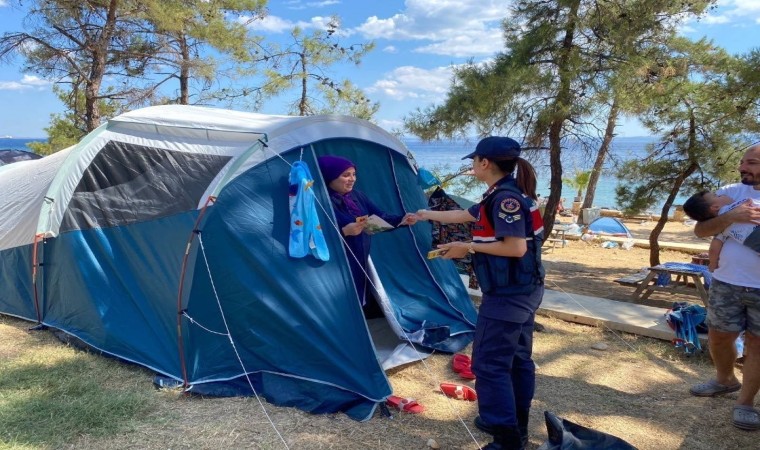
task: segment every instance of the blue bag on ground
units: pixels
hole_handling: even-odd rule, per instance
[[[548,436],[548,440],[541,445],[537,450],[637,450],[634,446],[615,436],[585,427],[574,423],[565,419],[561,419],[548,411],[544,412]]]
[[[699,333],[707,333],[707,328],[705,321],[707,311],[705,307],[697,304],[691,304],[687,302],[675,302],[672,307],[665,315],[668,325],[674,330],[675,336],[673,343],[676,348],[683,348],[686,355],[691,355],[697,352],[701,352],[702,348],[699,337]]]

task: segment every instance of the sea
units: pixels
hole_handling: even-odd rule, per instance
[[[593,207],[612,209],[621,209],[616,200],[615,190],[620,181],[616,175],[616,169],[622,162],[634,159],[642,159],[646,154],[647,145],[656,141],[654,137],[618,137],[613,140],[609,154],[596,188]],[[466,141],[423,141],[413,138],[401,138],[407,147],[413,154],[419,166],[438,173],[453,173],[471,160],[464,161],[460,159],[473,151],[478,140],[474,138]],[[596,154],[590,155],[579,148],[563,148],[562,158],[563,164],[563,177],[572,178],[576,170],[590,170]],[[533,164],[537,172],[538,183],[537,192],[541,197],[548,197],[550,193],[549,185],[550,177],[548,158],[548,150],[527,151],[523,156]],[[564,184],[562,191],[565,206],[569,208],[578,191]],[[474,201],[479,200],[480,193],[460,193],[452,192]],[[664,199],[651,207],[650,212],[659,214],[664,203]],[[689,197],[689,193],[678,196],[673,204],[681,204]]]
[[[401,139],[413,154],[419,166],[440,173],[453,173],[469,162],[460,159],[472,151],[477,143],[477,139],[454,141],[422,141],[415,138],[406,137]],[[620,181],[616,176],[616,168],[621,162],[646,155],[646,145],[655,141],[653,137],[617,137],[613,142],[610,153],[597,186],[594,201],[594,207],[620,209],[616,201],[615,190]],[[538,193],[542,197],[549,197],[549,178],[548,151],[536,151],[524,155],[536,167],[538,178]],[[566,177],[571,177],[576,170],[588,170],[594,158],[578,149],[563,149],[563,171]],[[0,149],[30,150],[26,144],[36,141],[45,141],[47,138],[20,138],[0,137]],[[565,207],[570,207],[573,198],[576,194],[574,190],[568,186],[563,186],[563,195]],[[478,200],[480,192],[464,193],[464,197],[474,201]],[[682,204],[689,195],[679,195],[674,204]],[[662,206],[662,202],[652,207],[651,212],[659,213]]]

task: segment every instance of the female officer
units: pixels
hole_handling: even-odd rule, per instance
[[[421,210],[417,212],[418,219],[452,223],[473,222],[473,241],[442,244],[437,247],[447,250],[443,258],[460,258],[472,252],[473,265],[483,293],[474,339],[472,369],[476,377],[479,413],[475,420],[476,427],[494,436],[494,441],[485,448],[493,450],[506,449],[522,449],[527,444],[529,411],[535,389],[535,365],[532,359],[532,341],[535,313],[542,299],[544,271],[540,259],[540,249],[543,238],[543,222],[536,204],[536,176],[532,165],[520,157],[520,144],[507,137],[487,137],[478,143],[474,152],[462,158],[473,158],[473,174],[489,186],[480,202],[467,210],[453,211],[437,211]],[[517,168],[517,177],[512,175]]]

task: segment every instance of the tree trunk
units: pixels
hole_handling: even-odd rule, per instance
[[[299,104],[299,116],[307,116],[307,82],[308,72],[307,67],[306,52],[301,53],[301,66],[302,70],[301,87],[301,96]]]
[[[97,41],[90,43],[93,47],[93,53],[92,66],[85,87],[85,125],[88,132],[92,131],[100,125],[100,119],[99,102],[100,98],[99,93],[106,70],[106,61],[109,49],[111,39],[113,35],[116,23],[116,14],[119,2],[118,0],[111,0],[108,5],[107,16],[101,32],[98,37]]]
[[[580,2],[576,0],[572,4],[568,13],[568,22],[562,44],[562,52],[558,62],[559,84],[557,95],[553,108],[553,116],[549,128],[550,166],[550,194],[547,200],[544,221],[544,236],[549,236],[553,228],[559,202],[561,201],[562,187],[561,140],[561,134],[565,120],[567,120],[572,101],[571,82],[571,75],[569,69],[571,53],[574,49],[574,35]]]
[[[616,99],[613,103],[610,109],[606,128],[604,136],[596,157],[592,171],[591,171],[584,201],[581,208],[592,208],[595,196],[595,190],[603,169],[604,163],[609,152],[610,145],[613,139],[619,110]]]
[[[658,240],[659,236],[668,220],[669,215],[669,211],[679,191],[685,180],[697,170],[698,166],[695,162],[682,171],[675,180],[667,199],[666,200],[657,223],[651,232],[649,237],[650,249],[650,265],[655,266],[660,264],[659,255],[660,248]]]
[[[183,105],[189,105],[189,90],[190,68],[191,61],[189,48],[186,36],[183,34],[179,39],[179,44],[181,52],[181,56],[182,60],[180,70],[180,77],[179,81],[180,85],[180,94],[179,103]]]

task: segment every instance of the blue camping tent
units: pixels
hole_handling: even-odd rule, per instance
[[[590,223],[587,228],[586,232],[590,234],[605,236],[615,236],[632,238],[632,235],[629,230],[618,218],[608,217],[599,217]]]
[[[191,392],[252,394],[248,382],[270,402],[316,412],[343,411],[357,420],[365,420],[392,392],[383,369],[424,357],[430,350],[458,351],[471,341],[476,313],[452,261],[425,259],[432,240],[429,223],[375,235],[371,256],[371,278],[387,317],[368,324],[361,312],[344,249],[315,159],[329,153],[353,159],[362,170],[358,185],[380,207],[390,211],[413,211],[426,206],[426,198],[417,183],[414,159],[396,138],[370,123],[345,116],[271,116],[207,108],[174,105],[145,108],[116,117],[85,137],[78,145],[38,160],[3,167],[0,183],[0,312],[59,329],[100,351],[142,365],[187,386]],[[319,213],[331,257],[328,261],[288,257],[289,222],[288,177],[291,162],[302,160],[311,166]]]

